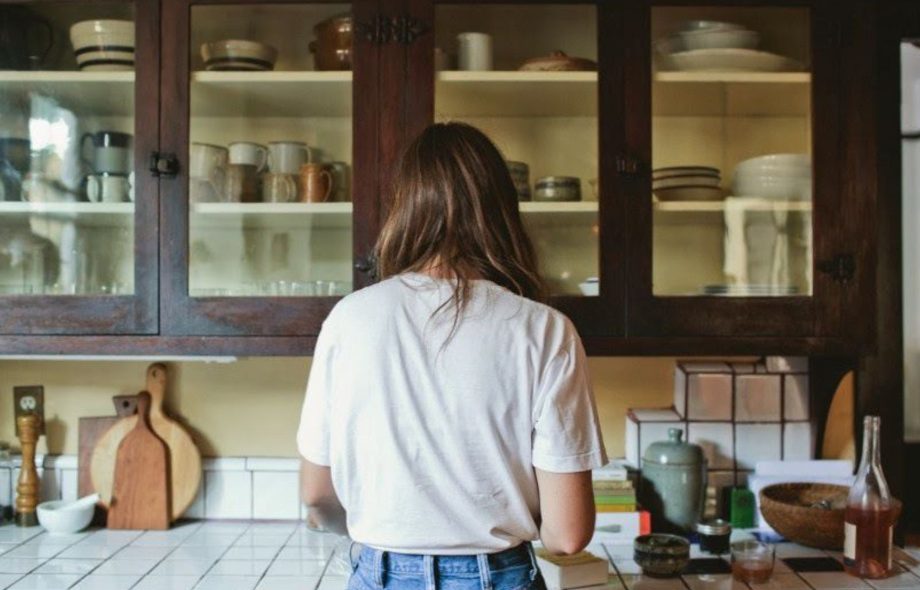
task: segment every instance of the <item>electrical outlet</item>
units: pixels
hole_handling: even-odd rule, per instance
[[[42,386],[21,386],[13,388],[14,398],[14,418],[29,414],[34,414],[38,416],[39,420],[39,434],[45,434],[44,401],[44,392]],[[16,431],[17,437],[19,433],[18,423],[17,422]]]

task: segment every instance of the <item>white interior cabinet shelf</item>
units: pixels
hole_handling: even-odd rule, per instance
[[[653,115],[660,116],[808,116],[811,106],[811,74],[807,72],[745,72],[663,71],[655,74],[653,81],[655,86],[653,94]]]
[[[268,72],[198,71],[192,74],[192,98],[191,111],[193,116],[217,117],[222,116],[239,117],[242,112],[249,116],[294,117],[346,117],[352,115],[352,71],[272,71]]]
[[[134,218],[134,203],[50,202],[31,202],[11,201],[9,202],[0,202],[0,224],[18,223],[31,218],[41,218],[65,221],[72,221],[78,225],[108,227],[133,224]]]
[[[597,116],[597,72],[532,72],[510,71],[443,71],[438,73],[435,92],[436,100],[436,111],[439,115],[456,116],[503,116],[522,117],[545,116]]]
[[[51,97],[79,116],[87,115],[106,116],[132,116],[134,111],[134,72],[31,71],[1,71],[0,76],[0,96],[7,100],[27,101],[31,92]]]

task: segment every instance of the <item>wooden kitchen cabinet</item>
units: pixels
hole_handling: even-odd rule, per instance
[[[704,2],[625,0],[621,2],[372,0],[338,2],[135,0],[134,9],[138,33],[136,73],[98,73],[106,87],[134,94],[136,203],[66,203],[79,218],[109,219],[116,204],[124,230],[133,230],[134,250],[120,249],[131,294],[2,294],[3,325],[0,352],[165,352],[191,354],[309,354],[325,316],[342,295],[373,282],[370,255],[389,202],[389,172],[402,147],[431,121],[460,120],[482,127],[510,160],[528,164],[530,193],[540,177],[577,177],[582,198],[574,202],[521,201],[522,214],[536,246],[556,305],[574,320],[592,354],[851,353],[872,345],[870,317],[874,309],[875,189],[873,126],[871,94],[853,73],[871,71],[871,45],[857,23],[856,2]],[[237,142],[306,142],[317,162],[343,162],[349,180],[333,202],[228,202],[217,194],[202,198],[203,161]],[[734,22],[759,34],[760,47],[786,59],[769,71],[701,72],[666,55],[668,38],[688,20]],[[273,71],[208,71],[201,55],[201,44],[222,39],[250,39],[273,44],[279,53]],[[309,49],[317,23],[347,12],[356,22],[351,70],[317,71]],[[756,156],[791,153],[796,190],[778,194],[775,187],[738,183],[736,166]],[[704,166],[721,171],[721,178],[695,179],[721,191],[659,191],[651,171],[674,166]],[[460,71],[455,61],[458,34],[473,31],[491,35],[493,66],[489,71]],[[597,71],[519,71],[523,62],[558,51],[597,62]],[[0,98],[27,83],[42,72],[0,71]],[[41,219],[44,210],[30,202],[0,202],[22,218]],[[70,83],[91,86],[89,72],[73,72]],[[147,170],[152,155],[166,173],[154,178]],[[93,321],[73,307],[76,300],[95,312]],[[82,97],[103,104],[110,96]],[[42,2],[25,4],[41,13]]]

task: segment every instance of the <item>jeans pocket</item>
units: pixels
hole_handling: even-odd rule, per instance
[[[492,587],[495,590],[532,590],[540,588],[538,581],[542,583],[542,578],[537,571],[535,575],[533,566],[529,565],[522,565],[514,567],[490,572]]]

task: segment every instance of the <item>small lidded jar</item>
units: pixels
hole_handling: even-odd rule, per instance
[[[701,522],[696,527],[699,534],[699,545],[702,552],[715,555],[720,555],[729,553],[730,549],[730,540],[732,528],[730,522],[720,519],[715,519]]]

